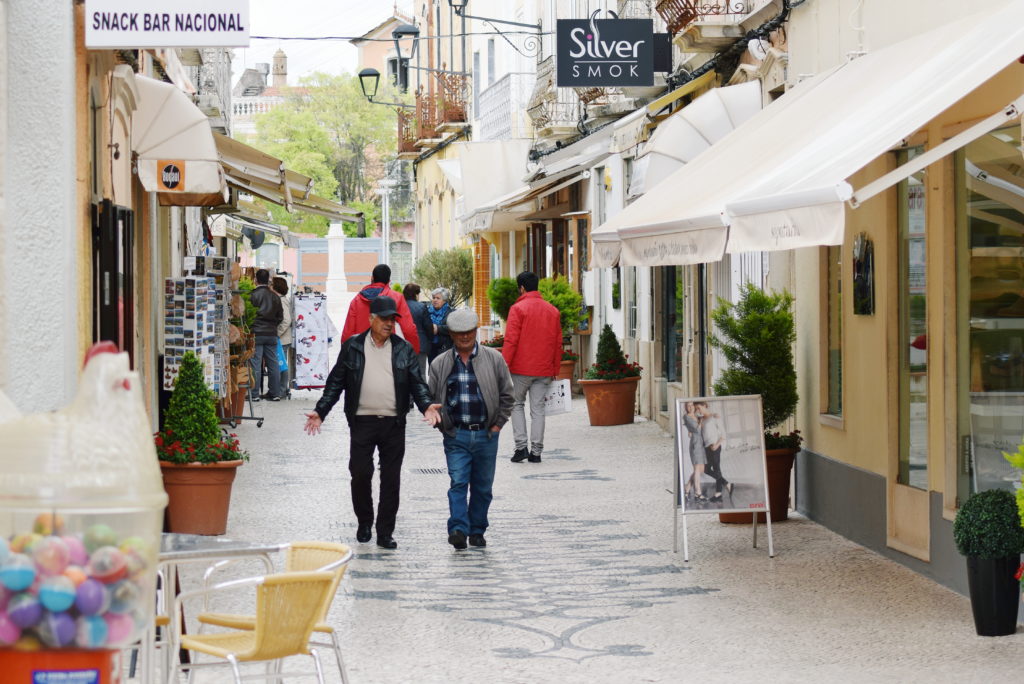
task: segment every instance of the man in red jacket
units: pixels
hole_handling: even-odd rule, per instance
[[[543,299],[538,291],[538,275],[525,270],[517,276],[520,296],[509,311],[502,353],[512,375],[514,400],[511,416],[516,449],[510,461],[517,463],[527,459],[531,462],[541,462],[545,421],[543,397],[559,370],[562,352],[562,334],[560,314],[557,308]],[[531,427],[528,435],[524,405],[529,394],[531,413]]]
[[[390,288],[391,268],[385,264],[378,264],[372,271],[372,282],[361,290],[351,302],[344,324],[341,339],[342,344],[350,337],[364,332],[370,328],[370,303],[379,296],[386,296],[394,300],[399,317],[398,321],[403,338],[411,344],[418,355],[420,346],[416,327],[403,294]]]

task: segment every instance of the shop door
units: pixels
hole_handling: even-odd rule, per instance
[[[134,368],[134,288],[133,275],[134,215],[132,210],[114,204],[107,199],[93,208],[93,342],[107,340],[115,342],[120,350],[127,352]]]

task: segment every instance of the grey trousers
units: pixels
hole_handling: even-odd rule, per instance
[[[545,414],[543,398],[551,383],[551,376],[531,376],[512,374],[514,401],[511,417],[516,450],[528,448],[530,454],[538,456],[542,454],[545,423]],[[528,437],[525,410],[525,403],[529,395],[531,424]]]

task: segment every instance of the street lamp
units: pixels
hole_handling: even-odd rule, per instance
[[[363,94],[367,99],[371,103],[403,108],[416,108],[413,105],[395,102],[374,101],[379,86],[380,74],[378,70],[371,68],[363,68],[358,75],[360,84]]]
[[[418,46],[418,39],[420,32],[416,26],[409,24],[401,24],[392,31],[392,37],[394,42],[397,60],[396,75],[397,84],[402,93],[408,90],[407,71],[403,71],[403,67],[413,60],[417,52]],[[408,38],[412,38],[412,46],[410,53],[407,57],[402,57],[401,41]]]

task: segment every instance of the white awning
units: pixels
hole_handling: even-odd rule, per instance
[[[160,193],[162,202],[166,197],[171,204],[216,204],[226,200],[226,187],[209,120],[191,101],[186,94],[173,85],[142,76],[135,76],[135,82],[139,95],[138,108],[132,117],[132,148],[137,157],[137,172],[141,183],[147,191]]]
[[[762,109],[761,83],[757,80],[735,85],[716,88],[705,93],[661,123],[644,146],[634,165],[628,193],[631,197],[641,195],[648,189],[652,188],[745,122]]]
[[[612,266],[617,258],[630,265],[672,265],[718,260],[723,254],[842,243],[845,215],[844,202],[855,195],[846,179],[902,141],[1020,57],[1024,43],[1024,2],[1014,2],[994,11],[977,14],[866,55],[804,83],[775,102],[601,226],[593,233],[595,266]],[[1014,103],[1020,93],[1009,93],[1006,107],[969,133],[977,137],[1020,114]],[[884,178],[888,188],[917,169],[909,165]],[[947,154],[956,148],[944,144],[935,154]],[[968,143],[969,134],[950,142],[961,146]],[[867,196],[885,189],[873,183]]]
[[[462,162],[457,158],[455,159],[448,159],[438,160],[437,164],[454,191],[459,195],[463,194],[462,172]]]

